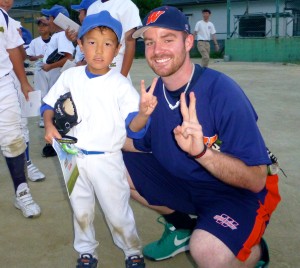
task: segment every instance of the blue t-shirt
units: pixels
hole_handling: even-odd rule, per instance
[[[204,141],[209,147],[216,141],[221,142],[220,151],[242,160],[246,165],[253,166],[266,164],[270,164],[270,160],[267,154],[265,144],[256,122],[258,118],[256,112],[248,99],[240,87],[230,78],[224,74],[208,68],[202,68],[196,64],[195,72],[187,93],[187,103],[189,103],[189,92],[194,91],[196,98],[196,109],[199,122],[202,126],[204,137]],[[173,129],[177,126],[182,124],[182,116],[179,107],[173,110],[170,109],[164,97],[162,86],[163,84],[160,78],[155,88],[154,95],[157,96],[158,104],[155,110],[151,116],[151,123],[144,138],[134,140],[134,146],[139,150],[148,152],[152,152],[155,157],[161,164],[165,168],[172,174],[177,177],[187,180],[208,181],[221,182],[213,176],[197,162],[191,158],[178,146],[173,133]],[[166,90],[166,96],[171,103],[175,104],[185,86],[174,93]]]

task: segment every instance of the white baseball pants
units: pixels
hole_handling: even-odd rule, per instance
[[[141,254],[141,243],[137,233],[133,212],[129,204],[130,191],[126,176],[124,164],[121,151],[116,153],[96,155],[85,155],[81,157],[77,157],[77,163],[79,171],[79,175],[72,193],[70,199],[74,214],[74,230],[75,234],[74,245],[75,250],[81,254],[84,253],[96,254],[95,251],[99,243],[95,238],[95,230],[93,225],[95,209],[95,194],[99,202],[112,235],[114,243],[123,250],[126,257],[137,254]]]

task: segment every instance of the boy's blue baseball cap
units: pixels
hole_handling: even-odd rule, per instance
[[[48,17],[52,16],[52,17],[56,18],[57,17],[59,13],[61,13],[66,16],[69,17],[69,13],[67,9],[64,7],[60,5],[54,5],[54,6],[50,8],[52,9],[43,9],[42,8],[41,13],[44,15]]]
[[[25,28],[23,27],[21,27],[22,36],[22,40],[23,39],[25,44],[27,45],[31,43],[29,42],[31,42],[33,38],[31,32]]]
[[[78,5],[71,5],[71,9],[76,10],[74,11],[79,11],[85,9],[83,10],[87,10],[91,4],[92,4],[97,0],[82,0],[80,4]]]
[[[175,7],[169,6],[163,6],[154,9],[150,12],[148,14],[144,19],[143,22],[143,26],[142,26],[133,33],[132,37],[135,38],[143,37],[143,33],[150,27],[156,27],[165,28],[178,31],[183,31],[189,33],[190,33],[190,26],[188,22],[187,18],[180,10]]]
[[[97,27],[102,26],[108,27],[114,31],[117,37],[119,42],[121,41],[122,31],[122,26],[120,22],[111,16],[109,12],[105,10],[95,14],[86,16],[83,22],[78,34],[78,38],[80,38],[84,35],[89,31]]]

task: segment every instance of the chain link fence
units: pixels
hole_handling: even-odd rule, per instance
[[[41,14],[39,10],[25,9],[12,9],[8,12],[10,16],[11,17],[20,22],[21,22],[22,26],[23,27],[30,31],[33,37],[37,37],[38,36],[38,32],[36,23],[35,22],[37,18],[41,16]]]

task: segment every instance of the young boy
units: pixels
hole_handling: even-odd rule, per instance
[[[30,42],[29,46],[26,50],[27,55],[29,60],[31,61],[35,61],[37,66],[36,67],[42,66],[41,65],[42,61],[47,49],[49,43],[51,39],[50,31],[49,22],[46,17],[41,17],[37,18],[36,22],[38,29],[39,36],[35,38]]]
[[[19,209],[23,212],[24,217],[30,218],[39,216],[41,212],[40,208],[34,201],[30,193],[25,168],[26,161],[25,156],[26,145],[21,128],[21,111],[15,86],[13,80],[12,71],[13,69],[21,85],[22,92],[24,93],[26,99],[28,99],[28,93],[32,88],[26,77],[21,53],[19,47],[24,43],[19,33],[15,27],[7,13],[0,7],[0,144],[2,153],[4,156],[14,185],[16,197],[15,198],[15,207]]]
[[[84,20],[78,36],[80,40],[78,42],[87,62],[87,66],[80,66],[66,70],[60,77],[43,100],[46,104],[41,108],[44,112],[45,130],[45,140],[50,144],[53,138],[62,138],[53,124],[54,113],[53,108],[58,98],[67,92],[71,93],[81,122],[72,129],[74,136],[78,139],[77,146],[79,153],[76,159],[79,171],[79,175],[72,193],[70,199],[74,214],[74,230],[75,234],[74,247],[80,256],[77,267],[97,267],[97,261],[96,250],[99,241],[96,241],[93,223],[95,202],[95,194],[99,201],[116,245],[123,250],[126,258],[126,268],[134,267],[138,268],[145,267],[144,260],[141,254],[141,244],[136,230],[134,216],[129,204],[130,192],[121,151],[127,135],[135,138],[142,137],[146,131],[150,120],[148,120],[157,103],[153,93],[156,80],[153,81],[152,86],[147,93],[143,81],[141,85],[141,97],[139,105],[139,96],[137,92],[132,86],[129,80],[117,71],[109,68],[111,62],[118,53],[122,34],[122,28],[121,23],[112,17],[107,10],[96,14],[88,16]]]

